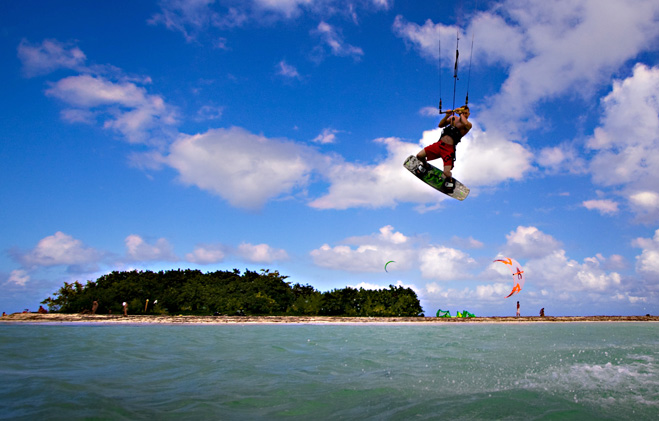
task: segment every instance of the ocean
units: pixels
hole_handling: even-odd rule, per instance
[[[386,325],[374,324],[350,325],[198,325],[0,324],[0,419],[41,419],[56,420],[88,419],[99,420],[320,420],[324,419],[377,420],[447,419],[456,420],[659,420],[659,323],[573,323]]]

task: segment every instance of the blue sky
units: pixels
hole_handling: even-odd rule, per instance
[[[348,286],[374,288],[401,285],[415,289],[428,316],[439,309],[468,310],[478,315],[513,315],[519,298],[523,315],[536,315],[543,306],[547,315],[638,314],[659,313],[659,5],[655,0],[599,0],[470,2],[408,2],[389,0],[190,0],[82,2],[25,1],[0,3],[1,155],[0,309],[7,312],[34,309],[65,282],[88,281],[112,270],[197,268],[203,271],[269,268],[322,291]],[[455,176],[472,189],[470,197],[459,203],[426,186],[401,167],[405,158],[437,140],[439,90],[445,109],[452,107],[456,33],[461,51],[455,105],[463,104],[468,89],[474,127],[458,147]],[[522,263],[528,280],[519,294],[505,300],[513,285],[506,268],[492,261],[507,255]]]

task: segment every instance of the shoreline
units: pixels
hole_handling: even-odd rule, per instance
[[[119,315],[63,314],[55,313],[41,314],[37,313],[16,313],[0,318],[0,324],[55,324],[60,323],[109,324],[164,324],[175,325],[182,324],[211,325],[234,324],[300,324],[333,325],[351,324],[355,325],[366,324],[412,324],[416,325],[425,324],[464,323],[470,324],[489,323],[555,323],[578,322],[659,322],[659,316],[604,316],[512,317],[497,317],[451,318],[423,317],[367,317],[313,316],[195,316],[131,315],[127,316]]]

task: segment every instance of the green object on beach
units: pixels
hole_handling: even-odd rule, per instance
[[[472,313],[468,312],[467,310],[463,310],[462,312],[457,312],[455,317],[458,318],[470,318],[477,317]],[[452,317],[449,310],[443,310],[439,309],[437,312],[436,317],[450,318]]]
[[[444,311],[440,309],[437,312],[436,317],[440,317],[449,318],[451,317],[450,312],[451,311]]]

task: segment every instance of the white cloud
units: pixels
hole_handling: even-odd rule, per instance
[[[162,238],[156,240],[155,244],[149,244],[139,235],[132,234],[125,238],[126,253],[129,259],[136,261],[176,261],[178,259],[173,252],[173,248],[166,239]]]
[[[590,210],[595,210],[599,211],[602,215],[610,215],[618,213],[618,203],[611,200],[606,199],[602,200],[590,200],[582,202],[582,206]]]
[[[320,209],[346,209],[354,207],[368,207],[375,208],[388,206],[393,207],[399,202],[428,203],[437,203],[446,198],[418,180],[403,167],[403,163],[406,157],[416,153],[420,150],[420,146],[402,141],[396,138],[381,138],[374,141],[387,147],[387,156],[374,165],[361,165],[342,161],[337,159],[323,174],[330,182],[329,190],[327,194],[312,201],[309,206]]]
[[[615,290],[621,286],[621,276],[616,272],[607,272],[601,268],[597,259],[588,258],[581,264],[568,258],[564,250],[557,249],[539,259],[530,260],[525,267],[525,273],[527,277],[527,281],[532,278],[535,284],[558,291],[573,292],[577,291],[600,292]]]
[[[518,260],[528,258],[542,258],[554,252],[561,244],[550,235],[546,234],[532,226],[518,226],[516,230],[511,232],[506,236],[507,242],[504,248],[505,253]]]
[[[187,253],[185,257],[188,262],[196,263],[201,264],[209,264],[216,263],[220,262],[224,260],[226,254],[224,246],[220,245],[199,245],[195,247],[192,253]]]
[[[466,31],[453,25],[434,24],[429,18],[421,25],[407,21],[403,16],[397,16],[392,27],[393,32],[411,46],[422,56],[434,62],[438,60],[441,41],[441,62],[443,67],[453,67],[455,60],[456,34],[462,39],[471,39],[473,34],[474,42],[473,60],[477,64],[480,60],[489,63],[501,63],[507,66],[523,59],[525,50],[522,37],[516,29],[509,26],[504,18],[493,13],[478,13],[474,17]],[[465,51],[463,46],[462,54],[464,58]],[[506,49],[500,46],[506,44]]]
[[[168,29],[173,30],[180,31],[184,36],[188,42],[193,41],[199,31],[203,30],[211,23],[220,18],[217,14],[211,10],[210,6],[216,0],[163,0],[160,2],[161,12],[154,15],[148,22],[151,24],[164,24]]]
[[[25,74],[29,76],[49,73],[60,68],[64,68],[76,71],[77,75],[66,77],[55,82],[50,82],[45,95],[57,98],[70,107],[62,111],[62,118],[68,122],[92,124],[101,118],[104,128],[116,131],[124,136],[130,143],[161,144],[171,136],[172,126],[177,123],[175,110],[165,102],[161,96],[148,94],[146,89],[138,84],[150,83],[150,78],[126,75],[119,69],[113,66],[101,65],[85,66],[85,54],[77,47],[54,40],[45,40],[39,45],[32,45],[23,39],[18,48],[18,55],[23,64]]]
[[[436,205],[447,198],[418,180],[402,165],[406,158],[438,140],[441,130],[423,131],[423,136],[417,145],[394,138],[380,138],[373,141],[386,146],[387,156],[376,164],[370,165],[362,165],[336,160],[324,175],[331,183],[327,194],[312,201],[309,206],[321,209],[345,209],[355,207],[392,207],[401,202]],[[453,173],[455,177],[472,189],[481,186],[496,185],[507,179],[519,180],[531,170],[532,154],[520,144],[508,141],[500,137],[483,134],[476,126],[457,147],[457,159]]]
[[[45,94],[58,98],[68,105],[76,107],[72,110],[66,110],[69,121],[79,121],[90,120],[92,115],[105,115],[104,128],[113,129],[124,135],[130,143],[155,143],[163,139],[152,139],[162,132],[166,131],[168,127],[176,123],[175,113],[172,107],[168,106],[160,96],[147,94],[146,89],[131,82],[113,82],[103,77],[84,74],[76,76],[67,77],[52,84]]]
[[[415,242],[400,232],[396,232],[392,226],[388,225],[380,228],[379,233],[366,236],[351,237],[344,240],[342,245],[332,247],[326,244],[310,253],[314,262],[318,266],[338,270],[345,270],[353,272],[383,272],[386,261],[395,260],[397,265],[392,265],[387,269],[391,271],[403,270],[414,266],[417,252]]]
[[[313,4],[314,0],[254,0],[255,5],[259,8],[267,11],[271,11],[281,15],[287,18],[296,17],[302,12],[300,6]]]
[[[82,265],[96,263],[101,257],[101,253],[93,248],[87,247],[79,240],[58,230],[54,235],[48,236],[40,240],[34,249],[26,253],[22,253],[14,252],[18,260],[26,266],[30,267],[37,266],[78,265]]]
[[[503,13],[509,22],[508,26],[520,35],[527,54],[524,59],[513,62],[508,79],[504,82],[500,93],[491,98],[488,108],[481,114],[487,123],[497,123],[504,112],[506,116],[515,116],[520,120],[533,121],[533,107],[538,101],[552,99],[567,92],[576,92],[587,96],[593,93],[595,88],[605,82],[613,71],[640,52],[651,47],[659,34],[659,26],[656,21],[659,4],[652,0],[639,1],[631,8],[626,0],[612,0],[607,2],[607,7],[602,7],[601,2],[597,0],[563,1],[550,4],[542,0],[523,2],[509,0],[493,11]]]
[[[632,243],[633,246],[643,249],[641,254],[636,257],[636,269],[638,273],[648,276],[653,280],[659,281],[659,229],[655,231],[653,238],[637,238]]]
[[[526,146],[509,140],[497,133],[491,132],[483,132],[475,123],[472,129],[456,148],[455,176],[466,185],[470,187],[483,186],[495,186],[506,180],[520,180],[532,170],[533,154]],[[430,132],[424,132],[424,146],[436,141],[440,135],[441,131],[437,129]]]
[[[510,293],[510,285],[499,283],[478,285],[474,288],[467,287],[460,289],[447,287],[434,282],[426,284],[419,294],[420,299],[432,302],[439,303],[439,307],[445,310],[459,306],[463,306],[468,302],[472,312],[475,310],[471,306],[481,307],[484,305],[489,306],[496,303],[500,303],[503,297]],[[465,309],[465,307],[461,307],[455,310],[460,311]]]
[[[302,79],[299,73],[295,67],[289,64],[284,60],[281,60],[276,66],[277,74],[291,79]]]
[[[355,60],[358,60],[365,54],[361,48],[350,45],[345,42],[339,29],[325,22],[320,22],[315,30],[312,31],[312,34],[319,36],[323,44],[328,47],[332,55],[339,56],[347,56],[351,57]],[[318,46],[316,50],[317,55],[322,53],[322,47]]]
[[[474,34],[474,65],[484,63],[499,63],[505,67],[508,75],[499,93],[490,97],[479,115],[485,127],[505,130],[516,138],[525,126],[536,127],[541,121],[535,114],[535,105],[541,101],[552,100],[565,93],[576,93],[589,97],[614,72],[627,61],[655,45],[659,34],[656,15],[659,11],[659,3],[653,0],[638,0],[632,8],[626,0],[609,0],[604,8],[599,0],[562,0],[558,2],[506,0],[495,5],[488,11],[474,15],[461,39],[469,39]],[[399,16],[393,26],[394,32],[412,45],[423,56],[433,61],[437,60],[439,36],[442,43],[442,64],[446,67],[452,66],[455,59],[454,51],[456,28],[426,21],[424,25],[409,23]],[[462,57],[469,45],[463,42]],[[503,120],[507,122],[504,128],[500,125]]]
[[[358,11],[387,11],[393,4],[393,0],[361,0],[357,1],[335,0],[250,0],[238,2],[215,2],[215,0],[161,0],[160,4],[161,10],[148,20],[149,24],[157,25],[161,24],[173,31],[181,32],[188,42],[193,42],[212,29],[225,30],[252,25],[266,25],[281,21],[291,21],[306,13],[313,18],[325,19],[334,16],[343,16],[356,24],[358,20]]]
[[[597,153],[591,162],[590,168],[594,183],[610,187],[623,186],[621,193],[626,197],[633,210],[643,219],[651,221],[659,220],[659,179],[659,99],[659,66],[650,68],[644,65],[639,64],[634,67],[633,75],[623,80],[614,82],[612,91],[601,101],[604,111],[600,124],[593,132],[593,136],[588,139],[586,146]]]
[[[306,146],[282,139],[271,139],[250,133],[243,128],[234,127],[227,129],[215,129],[193,136],[181,135],[171,146],[168,155],[162,160],[179,172],[179,180],[184,184],[193,185],[222,197],[234,206],[251,209],[257,209],[263,206],[267,201],[293,192],[295,188],[305,186],[308,182],[313,165],[320,165],[323,158],[317,156],[316,152]]]
[[[419,268],[423,278],[445,281],[466,279],[471,276],[471,272],[475,265],[475,260],[465,253],[459,250],[439,245],[428,245],[420,239],[406,236],[400,232],[396,232],[393,227],[388,225],[380,228],[379,233],[366,236],[349,237],[339,245],[332,247],[327,243],[309,253],[317,266],[338,270],[344,270],[354,272],[383,272],[385,263],[391,260],[397,262],[388,266],[388,272],[407,270],[411,268]]]
[[[581,174],[586,172],[587,164],[584,159],[580,157],[578,151],[573,145],[565,143],[558,146],[546,147],[541,149],[538,154],[536,161],[539,165],[545,168],[548,173],[553,174],[562,174],[566,173],[575,174]]]
[[[484,247],[484,243],[480,241],[475,239],[471,235],[467,238],[462,238],[455,236],[451,238],[451,243],[461,248],[475,249],[479,249]]]
[[[425,106],[427,107],[424,107],[419,110],[419,114],[425,117],[437,117],[438,115],[438,108],[430,106]]]
[[[340,132],[339,130],[329,128],[325,128],[321,133],[312,140],[313,142],[321,144],[326,144],[335,143],[336,139],[336,134]]]
[[[11,285],[11,284],[22,287],[25,287],[26,283],[30,280],[30,276],[27,271],[19,269],[20,270],[13,270],[10,275],[7,281],[4,285]]]
[[[221,118],[225,108],[221,106],[205,105],[198,110],[197,115],[197,120],[216,120]]]
[[[385,10],[389,10],[393,6],[394,0],[371,0],[374,5],[379,8],[381,8]]]
[[[422,277],[428,279],[434,279],[442,281],[452,281],[466,279],[472,276],[469,269],[476,264],[475,260],[465,253],[459,250],[443,246],[431,246],[420,251],[419,259]]]
[[[76,46],[54,40],[44,40],[41,44],[37,45],[30,44],[27,40],[23,39],[18,47],[18,56],[22,63],[23,67],[23,72],[26,77],[32,77],[47,74],[59,69],[71,69],[78,70],[83,69],[86,58],[85,54]]]
[[[550,235],[546,234],[534,227],[519,226],[516,230],[506,235],[507,241],[503,253],[518,260],[527,259],[526,263],[522,262],[527,282],[525,288],[529,288],[529,282],[537,289],[543,288],[558,292],[575,291],[582,291],[603,293],[615,290],[621,286],[622,278],[617,272],[606,272],[605,267],[618,268],[625,264],[621,256],[612,255],[608,260],[600,254],[584,259],[583,264],[567,258],[566,251],[560,248],[561,244]],[[490,269],[501,270],[491,265]]]
[[[243,243],[238,248],[238,255],[248,261],[256,263],[271,263],[275,261],[288,259],[288,255],[286,251],[282,249],[277,249],[265,244],[259,244],[255,245],[247,243]]]

